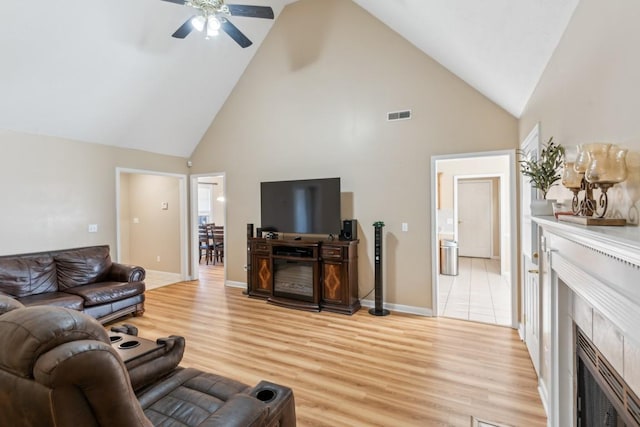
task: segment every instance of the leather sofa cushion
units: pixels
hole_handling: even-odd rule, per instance
[[[37,254],[35,255],[21,255],[0,257],[0,291],[8,295],[15,297],[19,297],[50,292],[54,292],[58,290],[56,267],[53,257],[47,254]]]
[[[145,289],[145,282],[101,282],[78,287],[68,288],[65,292],[83,297],[85,306],[90,306],[113,302],[124,299],[144,293]]]
[[[112,263],[109,252],[109,246],[98,246],[61,251],[55,254],[54,258],[57,265],[57,273],[59,290],[63,291],[70,288],[102,281],[106,279],[109,273]]]
[[[132,297],[99,305],[89,306],[90,307],[85,306],[83,312],[97,319],[103,323],[109,322],[109,319],[103,320],[113,313],[119,312],[126,309],[130,313],[133,306],[144,303],[145,295],[141,294]]]
[[[237,406],[237,417],[249,416],[249,420],[244,419],[242,423],[230,423],[233,418],[233,414],[226,414],[229,418],[225,417],[228,425],[260,425],[252,421],[263,420],[268,413],[268,408],[261,402],[255,399],[234,403],[230,402],[237,394],[244,394],[246,398],[251,387],[237,381],[210,373],[204,373],[194,369],[188,368],[176,370],[174,374],[141,393],[138,397],[146,415],[154,425],[173,426],[196,426],[201,424],[229,402],[229,409]],[[248,403],[254,407],[249,408],[244,406]]]
[[[66,308],[74,310],[82,311],[84,306],[84,301],[82,297],[64,292],[50,292],[50,293],[27,296],[17,299],[18,301],[26,306],[31,306],[46,305]]]
[[[36,306],[11,311],[0,316],[0,348],[12,349],[12,351],[0,351],[0,368],[22,377],[29,378],[33,376],[33,368],[36,361],[42,354],[64,343],[80,340],[97,340],[111,345],[107,331],[94,319],[83,313],[58,307],[44,306]]]
[[[0,295],[0,315],[13,310],[20,308],[24,308],[24,305],[12,297],[4,295]]]

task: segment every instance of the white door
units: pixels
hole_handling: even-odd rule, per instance
[[[490,258],[492,254],[492,221],[493,215],[492,208],[493,186],[491,180],[459,180],[457,189],[458,207],[458,234],[459,256],[470,257]]]
[[[536,372],[540,374],[540,356],[541,324],[540,307],[541,291],[539,284],[537,236],[537,226],[531,219],[531,213],[530,206],[531,200],[536,198],[537,190],[533,188],[526,178],[520,175],[521,213],[521,247],[523,271],[522,281],[523,285],[522,299],[524,331],[524,339]],[[521,150],[532,156],[537,156],[539,141],[538,125],[522,143]]]

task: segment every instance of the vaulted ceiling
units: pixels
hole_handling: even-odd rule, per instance
[[[275,21],[240,17],[231,19],[255,44],[243,50],[224,33],[208,41],[200,34],[193,34],[183,41],[169,36],[193,14],[193,9],[171,2],[156,0],[31,0],[33,1],[0,1],[0,128],[189,157],[220,109]],[[521,114],[565,28],[579,0],[353,0],[421,50],[516,117]],[[295,0],[235,0],[229,2],[271,6],[277,18],[284,7]]]

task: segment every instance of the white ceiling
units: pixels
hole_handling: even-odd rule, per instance
[[[169,37],[193,12],[188,7],[158,0],[59,0],[5,1],[0,2],[0,128],[189,157],[223,104],[274,22],[270,20],[236,17],[231,19],[255,44],[244,50],[223,33],[215,40],[205,40],[201,34],[193,34],[183,41]],[[420,49],[515,116],[519,117],[579,0],[353,0]],[[284,6],[296,0],[237,0],[240,4],[270,5],[277,18]]]

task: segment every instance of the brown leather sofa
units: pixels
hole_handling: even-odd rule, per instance
[[[43,306],[25,307],[13,299],[0,296],[0,426],[16,426],[69,427],[88,426],[159,426],[292,427],[296,425],[294,397],[291,389],[264,381],[253,387],[210,373],[188,368],[175,367],[182,355],[185,340],[180,337],[166,338],[172,343],[161,355],[134,366],[127,366],[111,344],[108,332],[94,319],[82,313],[64,308]],[[129,373],[136,369],[138,373],[130,377]],[[130,379],[136,377],[134,388]]]
[[[112,262],[108,245],[96,246],[27,254],[0,256],[0,295],[5,295],[15,298],[26,306],[41,305],[59,306],[84,312],[104,323],[128,314],[140,315],[144,312],[145,270],[141,267]]]

